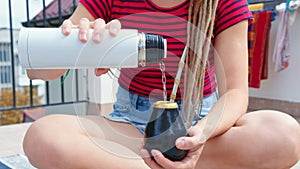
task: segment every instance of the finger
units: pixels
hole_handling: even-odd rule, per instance
[[[143,148],[140,149],[141,157],[144,158],[151,158],[151,156],[148,151],[149,150],[147,150]]]
[[[108,28],[110,33],[110,34],[114,36],[116,36],[119,32],[121,28],[121,24],[119,20],[115,19],[111,21],[106,25],[107,30]]]
[[[90,26],[89,20],[86,18],[81,18],[79,22],[78,29],[79,27],[79,37],[80,41],[85,42],[88,40],[88,33]]]
[[[189,132],[189,136],[195,136],[199,138],[199,140],[197,140],[201,143],[199,144],[203,144],[208,140],[209,136],[206,134],[205,133],[203,130],[203,128],[200,128],[200,127],[196,125],[197,126],[193,126],[190,128],[188,134]]]
[[[64,20],[61,26],[62,31],[65,35],[69,35],[71,32],[72,27],[73,25],[71,21],[72,20],[66,19],[68,20]]]
[[[156,162],[158,164],[164,168],[173,169],[178,168],[182,168],[182,164],[179,162],[174,162],[164,157],[164,156],[160,151],[156,150],[152,150],[151,153],[153,155]]]
[[[102,75],[108,72],[110,70],[106,68],[98,68],[96,69],[95,70],[95,75],[98,76]]]
[[[185,158],[181,161],[172,161],[164,157],[162,153],[161,152],[156,150],[152,150],[151,152],[153,155],[158,165],[162,166],[162,168],[173,169],[181,169],[186,168],[190,169],[191,168],[195,168],[197,160],[198,159],[190,158]]]
[[[105,26],[106,24],[104,20],[99,18],[100,19],[97,19],[93,22],[91,22],[90,26],[94,29],[93,33],[92,37],[93,36],[92,38],[94,42],[100,43],[103,37],[105,30]]]
[[[200,147],[201,144],[200,139],[198,136],[193,136],[191,137],[181,137],[177,139],[175,144],[178,149],[184,150],[188,150],[195,149],[199,147]]]
[[[152,159],[147,150],[143,149],[141,149],[140,152],[141,155],[144,160],[145,163],[152,169],[164,169],[160,166],[153,160]]]

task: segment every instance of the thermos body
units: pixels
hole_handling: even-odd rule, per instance
[[[157,63],[166,57],[166,40],[157,35],[153,35],[160,37],[158,42],[162,42],[160,49],[155,51],[164,54],[155,54],[149,55],[147,60],[147,40],[149,41],[144,33],[140,33],[134,29],[121,29],[117,36],[112,36],[106,29],[101,43],[94,43],[91,38],[85,43],[81,42],[78,38],[78,29],[73,29],[70,35],[67,36],[63,34],[60,28],[22,28],[19,35],[18,46],[20,64],[23,68],[40,69],[76,68],[135,68],[139,66],[139,64],[146,64],[146,59],[149,63],[153,62]],[[92,37],[92,28],[89,32],[89,38]]]

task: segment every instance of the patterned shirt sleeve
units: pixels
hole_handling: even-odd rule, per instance
[[[215,21],[214,32],[214,36],[216,36],[223,31],[228,28],[244,20],[249,20],[251,21],[253,17],[251,12],[249,9],[247,0],[219,0],[219,4],[218,4],[216,16]]]

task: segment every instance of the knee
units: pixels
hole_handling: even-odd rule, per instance
[[[280,163],[282,162],[286,164],[283,165],[291,166],[295,164],[299,160],[300,156],[300,127],[298,122],[293,118],[290,115],[276,111],[265,111],[256,113],[260,113],[257,122],[257,126],[261,132],[261,136],[263,137],[266,142],[265,144],[270,148],[268,152],[267,156],[271,157],[272,156],[274,160],[278,160],[276,161]]]
[[[25,135],[23,142],[23,149],[31,164],[37,167],[42,168],[60,168],[57,166],[59,161],[60,152],[64,146],[58,142],[57,137],[59,134],[60,127],[56,125],[62,115],[50,115],[40,119],[36,121],[30,126]]]
[[[32,123],[32,124],[27,131],[24,138],[23,143],[23,147],[26,154],[29,153],[29,155],[34,152],[31,151],[36,149],[35,148],[41,144],[43,144],[54,141],[53,140],[53,136],[50,136],[55,133],[51,132],[52,129],[53,131],[53,125],[54,119],[55,119],[59,116],[55,115],[51,115],[44,117]]]
[[[283,138],[287,141],[286,146],[288,146],[290,147],[290,151],[289,152],[291,157],[291,161],[292,159],[294,163],[298,162],[300,159],[300,126],[298,122],[293,118],[290,116],[286,114],[286,118],[283,119],[282,125],[284,125],[287,127],[281,131],[281,134]]]

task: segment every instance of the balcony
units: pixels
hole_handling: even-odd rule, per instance
[[[26,162],[26,157],[22,156],[23,152],[21,144],[25,132],[33,121],[45,115],[56,113],[83,115],[98,115],[101,113],[107,113],[112,111],[112,104],[115,100],[115,93],[117,86],[116,79],[107,74],[100,77],[95,77],[93,69],[72,70],[64,82],[62,83],[63,77],[53,81],[29,80],[24,69],[21,68],[18,62],[18,57],[17,42],[19,30],[23,27],[58,27],[64,19],[70,17],[76,6],[79,0],[41,0],[33,1],[1,0],[0,15],[0,126],[0,144],[0,169],[3,157],[11,157],[18,160],[24,160],[22,164],[27,166],[23,169],[29,169],[33,168]],[[265,108],[265,100],[260,104],[254,100],[250,100],[253,110],[260,108]],[[292,169],[300,169],[299,164]],[[278,104],[274,102],[271,107]],[[17,1],[19,5],[14,5]],[[295,114],[296,117],[300,114]]]

